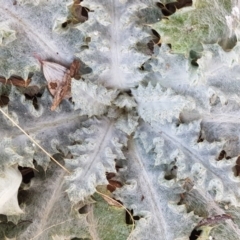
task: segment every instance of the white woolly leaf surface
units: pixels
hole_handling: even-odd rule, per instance
[[[132,19],[136,18],[139,10],[147,6],[138,1],[127,1],[123,3],[119,1],[115,1],[111,2],[102,0],[95,0],[91,1],[85,0],[80,4],[87,7],[93,11],[89,13],[89,20],[78,27],[82,31],[89,37],[91,38],[91,42],[88,44],[89,48],[80,53],[78,56],[95,71],[89,75],[89,80],[101,83],[105,86],[121,89],[125,89],[133,87],[139,83],[143,76],[139,69],[139,63],[143,63],[149,57],[141,53],[136,50],[136,45],[137,41],[147,35],[142,26],[135,23]]]
[[[22,0],[17,2],[0,0],[0,75],[6,77],[15,74],[27,79],[29,72],[33,73],[31,85],[42,89],[32,100],[26,93],[29,89],[1,84],[0,96],[8,96],[10,100],[4,111],[11,117],[52,156],[59,152],[71,174],[67,175],[56,165],[49,165],[50,159],[6,118],[0,113],[0,174],[8,173],[15,163],[23,167],[34,167],[33,158],[45,170],[34,173],[34,177],[29,184],[23,184],[19,192],[21,208],[25,212],[20,216],[0,216],[0,238],[27,240],[35,237],[39,239],[94,239],[187,240],[200,220],[229,212],[234,218],[222,222],[204,236],[219,239],[238,240],[240,229],[240,190],[239,170],[240,124],[239,43],[230,45],[229,30],[238,35],[238,27],[230,29],[225,17],[231,15],[232,1],[219,0],[215,1],[195,0],[192,7],[180,9],[166,19],[162,19],[158,24],[162,42],[170,43],[172,48],[164,44],[148,48],[152,43],[152,32],[149,24],[154,19],[160,20],[162,15],[154,0],[118,0],[114,1],[96,0],[83,0],[80,5],[87,7],[88,19],[84,23],[63,25],[67,20],[70,12],[78,7],[72,8],[70,0],[36,1]],[[80,80],[71,79],[72,100],[63,100],[55,112],[50,111],[52,97],[46,88],[46,83],[37,61],[33,56],[34,52],[45,59],[68,67],[75,56],[81,59],[82,76]],[[99,184],[108,184],[108,173],[123,185],[114,195],[136,216],[136,227],[129,237],[124,218],[124,209],[113,211],[106,205],[95,211],[102,202],[94,193]],[[220,39],[224,50],[215,43]],[[15,196],[19,185],[14,183]],[[172,50],[184,53],[177,55]],[[164,5],[171,1],[161,1]]]
[[[87,81],[76,80],[72,80],[72,94],[73,100],[75,104],[75,109],[81,109],[81,115],[87,115],[90,117],[94,115],[102,115],[107,112],[108,106],[111,106],[113,100],[114,100],[118,93],[118,91],[105,88],[105,87],[99,84],[95,84]]]
[[[16,165],[6,169],[0,176],[0,197],[1,195],[0,204],[0,214],[13,215],[18,215],[23,212],[22,211],[19,206],[18,203],[17,195],[18,193],[18,189],[21,183],[22,179],[22,178],[21,174],[17,168],[17,166]]]
[[[133,90],[133,94],[135,97],[138,104],[138,112],[141,117],[147,122],[153,123],[154,122],[158,122],[162,123],[166,122],[172,122],[172,120],[178,118],[180,113],[184,110],[190,110],[194,109],[195,105],[193,100],[185,98],[185,97],[180,95],[176,95],[171,89],[163,90],[158,83],[154,88],[150,83],[147,87],[139,86],[137,90]]]
[[[70,29],[63,31],[63,35],[54,31],[55,24],[60,18],[64,24],[63,18],[66,18],[68,14],[67,6],[71,1],[67,0],[61,1],[56,0],[50,1],[34,1],[36,5],[26,4],[33,1],[19,1],[15,4],[10,0],[9,1],[1,0],[0,3],[1,7],[0,12],[0,75],[8,78],[12,75],[17,75],[27,79],[29,73],[41,69],[37,61],[33,56],[35,53],[43,58],[50,58],[60,62],[69,64],[73,57],[74,52],[76,51],[75,45],[76,41],[80,41],[81,37],[80,31]]]
[[[123,146],[126,145],[126,134],[115,128],[115,121],[104,118],[100,119],[90,119],[83,123],[82,127],[69,137],[77,143],[69,147],[69,149],[74,158],[65,160],[67,168],[73,171],[71,175],[66,177],[66,181],[68,186],[68,193],[71,201],[76,202],[84,199],[95,192],[95,187],[98,185],[103,185],[108,183],[105,174],[107,172],[116,172],[115,167],[115,159],[125,159],[122,150]]]

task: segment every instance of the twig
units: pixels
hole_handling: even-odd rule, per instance
[[[0,110],[4,116],[8,118],[17,128],[18,126],[18,129],[24,133],[31,141],[43,151],[46,155],[50,157],[51,161],[52,160],[57,164],[63,169],[70,174],[70,171],[67,169],[62,165],[54,158],[40,145],[30,136],[26,133],[28,132],[24,132],[26,131],[24,130],[11,118],[0,108]]]

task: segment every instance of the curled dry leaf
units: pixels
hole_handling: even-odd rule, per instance
[[[121,188],[122,186],[122,185],[119,181],[113,180],[108,180],[109,182],[108,186],[107,184],[107,189],[111,192],[115,191],[117,187],[118,188]]]
[[[206,218],[202,220],[198,223],[197,227],[203,226],[210,225],[210,226],[215,225],[223,221],[230,219],[232,219],[232,217],[230,215],[226,214],[220,214],[222,215],[211,216],[213,217]]]
[[[54,97],[51,109],[53,111],[55,110],[63,99],[66,99],[71,97],[71,78],[78,74],[78,72],[80,64],[78,60],[74,60],[71,65],[69,69],[59,64],[47,61],[42,60],[37,57],[40,62],[42,66],[44,75],[48,83],[48,88],[50,92],[53,96]]]

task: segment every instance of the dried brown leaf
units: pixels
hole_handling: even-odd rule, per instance
[[[109,180],[117,175],[115,174],[117,173],[109,172],[111,173],[106,173],[107,180]]]
[[[109,184],[116,187],[117,188],[121,188],[122,186],[121,182],[114,180],[109,180]]]
[[[53,112],[64,98],[68,98],[71,97],[71,80],[70,71],[68,70],[64,76],[63,79],[58,85],[56,89],[53,101],[51,108],[51,109]]]
[[[19,77],[15,76],[11,76],[9,79],[3,78],[5,77],[0,77],[0,82],[4,84],[13,85],[15,86],[26,87],[30,84],[31,80],[30,78],[26,80],[23,79]]]
[[[88,18],[87,12],[88,8],[87,10],[86,8],[81,6],[80,3],[82,1],[78,0],[75,0],[70,9],[71,15],[72,15],[71,18],[71,22],[74,24],[81,23],[85,22]]]
[[[63,99],[66,99],[71,97],[71,78],[78,74],[80,65],[80,63],[78,60],[74,60],[71,65],[69,69],[64,66],[60,65],[60,64],[42,60],[38,57],[37,57],[40,62],[42,66],[44,75],[48,83],[48,88],[50,92],[53,96],[54,97],[51,109],[53,111],[56,109]]]
[[[70,75],[71,77],[76,79],[80,79],[79,68],[80,70],[80,61],[76,59],[75,58],[70,67]]]

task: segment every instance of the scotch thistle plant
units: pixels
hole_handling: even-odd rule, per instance
[[[122,240],[188,240],[222,239],[237,240],[240,235],[240,172],[239,141],[240,127],[239,68],[240,45],[239,41],[240,23],[240,3],[236,0],[178,0],[117,0],[113,1],[95,0],[35,0],[0,0],[0,178],[0,239],[35,240],[77,240],[81,239]]]

